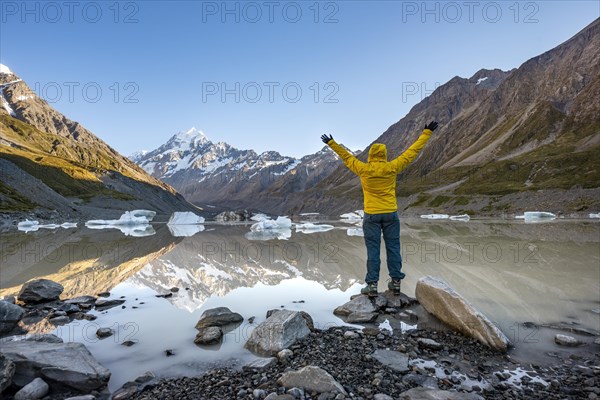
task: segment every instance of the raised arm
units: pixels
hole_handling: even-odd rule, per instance
[[[395,159],[391,161],[391,162],[396,173],[399,173],[407,167],[411,162],[415,160],[420,152],[428,141],[432,132],[436,129],[438,125],[437,122],[432,121],[431,123],[425,126],[425,128],[420,136],[408,149]]]
[[[362,162],[355,157],[348,151],[333,140],[332,136],[322,135],[321,139],[340,157],[348,168],[353,172],[358,175],[364,169],[365,163]]]

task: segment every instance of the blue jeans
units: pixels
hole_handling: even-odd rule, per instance
[[[402,264],[402,260],[400,250],[400,224],[397,212],[380,214],[364,214],[363,225],[364,238],[367,251],[367,272],[365,280],[368,283],[379,281],[381,236],[383,232],[386,250],[388,268],[390,277],[395,280],[400,280],[404,278],[405,274],[401,272]]]

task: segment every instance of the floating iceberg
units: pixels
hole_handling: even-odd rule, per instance
[[[589,214],[589,218],[600,218],[600,212],[598,213],[591,213]]]
[[[250,227],[251,231],[258,232],[268,230],[291,229],[292,225],[290,218],[280,216],[275,220],[267,219],[261,220]]]
[[[61,223],[61,227],[65,229],[76,228],[78,224],[76,223],[70,222],[66,222],[62,224]]]
[[[85,223],[86,227],[97,226],[124,226],[145,225],[149,223],[149,218],[147,215],[134,214],[134,212],[144,211],[146,210],[135,210],[131,212],[127,211],[117,220],[90,220]]]
[[[348,213],[341,214],[340,217],[342,221],[346,222],[348,222],[343,220],[350,220],[351,223],[353,223],[357,220],[360,220],[364,218],[364,210],[356,210],[356,211]]]
[[[321,215],[317,212],[307,212],[305,213],[301,213],[298,215],[303,216],[312,216]]]
[[[269,217],[265,214],[260,213],[254,215],[250,218],[252,221],[256,221],[258,222],[263,221],[269,219]]]
[[[291,231],[292,223],[290,218],[280,216],[275,220],[265,218],[260,220],[251,226],[251,232],[245,235],[249,240],[268,240],[275,239],[286,240],[291,237]],[[251,218],[254,218],[258,216],[263,216],[260,214]]]
[[[551,220],[556,218],[556,215],[552,213],[548,212],[536,211],[523,212],[525,213],[521,216],[517,216],[514,218],[519,219],[524,219],[525,221],[540,220]]]
[[[362,228],[351,228],[347,229],[347,235],[350,236],[357,236],[364,237],[364,233]]]
[[[38,230],[39,228],[39,221],[31,221],[27,219],[25,221],[19,222],[17,226],[19,231],[28,232],[33,232]]]
[[[206,221],[203,217],[199,216],[192,212],[174,212],[167,223],[167,225],[193,225],[202,224]]]
[[[168,228],[173,237],[190,237],[196,234],[196,233],[204,231],[205,229],[204,225],[196,224],[188,224],[190,225],[180,224],[176,225],[172,224],[167,224]]]
[[[462,215],[450,216],[449,219],[455,221],[468,221],[470,220],[470,216],[468,214],[464,214]]]
[[[428,214],[426,215],[421,215],[420,218],[427,219],[448,219],[450,215],[446,214]]]
[[[296,232],[307,233],[323,232],[328,231],[335,228],[333,227],[335,226],[324,224],[315,224],[308,222],[306,223],[300,224],[296,224],[295,226]]]
[[[146,222],[151,222],[156,215],[156,211],[144,210],[132,210],[134,211],[130,211],[130,213],[133,217],[138,218],[144,218],[148,221]]]

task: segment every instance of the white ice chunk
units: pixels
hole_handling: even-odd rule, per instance
[[[421,215],[420,217],[424,219],[448,219],[450,215],[446,214],[428,214],[426,215]]]
[[[194,224],[182,224],[178,225],[168,224],[168,228],[173,237],[190,237],[196,234],[196,233],[204,231],[205,229],[204,225]]]
[[[598,213],[591,213],[589,214],[589,218],[600,218],[600,212]]]
[[[317,212],[308,212],[304,213],[301,213],[298,215],[303,216],[310,216],[319,215],[319,213]]]
[[[78,224],[76,223],[70,222],[66,222],[62,224],[61,223],[61,227],[65,229],[74,228],[76,228]]]
[[[34,226],[39,225],[39,221],[33,220],[35,221],[31,221],[27,219],[26,220],[18,223],[18,227],[30,227]]]
[[[175,225],[191,225],[202,224],[206,221],[203,217],[199,216],[192,212],[174,212],[167,223],[168,226]]]
[[[470,216],[468,214],[464,214],[462,215],[450,216],[449,219],[455,221],[468,221],[470,220]]]
[[[137,218],[146,218],[147,222],[151,222],[154,217],[155,217],[156,213],[155,211],[145,210],[134,210],[129,213],[134,217]]]
[[[266,215],[261,213],[253,215],[250,219],[253,221],[257,221],[258,222],[263,221],[268,219],[270,218]]]
[[[386,320],[379,324],[378,328],[380,329],[378,330],[388,330],[389,332],[393,332],[393,328],[392,328],[390,323],[388,319],[386,319]]]
[[[362,228],[351,228],[347,229],[347,235],[350,236],[357,236],[364,237],[364,233]]]
[[[352,220],[353,223],[355,220],[359,220],[364,218],[364,210],[356,210],[356,211],[348,213],[341,214],[340,217],[343,220]]]
[[[85,225],[88,227],[93,226],[125,226],[144,225],[149,223],[149,216],[139,212],[147,210],[135,210],[131,212],[127,211],[117,220],[91,220],[87,221]],[[132,213],[137,212],[137,216]]]
[[[290,219],[286,217],[278,216],[276,220],[266,219],[260,221],[256,223],[251,226],[251,231],[259,232],[261,231],[270,230],[287,229],[291,229],[292,224]]]
[[[324,224],[315,224],[308,222],[307,223],[299,224],[295,224],[296,232],[306,233],[323,232],[328,231],[335,228],[333,227],[335,226]]]
[[[526,221],[545,219],[546,220],[551,220],[556,218],[556,215],[552,213],[548,212],[538,211],[529,211],[524,213],[522,216],[516,216],[515,218],[519,219],[523,219]]]

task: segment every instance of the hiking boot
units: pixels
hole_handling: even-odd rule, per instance
[[[390,280],[392,281],[388,282],[388,289],[397,295],[400,294],[401,290],[401,280]]]
[[[361,289],[361,294],[365,294],[370,297],[374,297],[377,296],[377,286],[378,286],[377,282],[373,282],[371,283],[367,283],[367,285]]]

